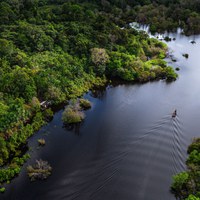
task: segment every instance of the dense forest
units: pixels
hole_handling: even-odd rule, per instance
[[[198,34],[200,33],[200,4],[199,0],[140,0],[118,0],[116,1],[112,0],[107,1],[103,1],[104,9],[108,10],[112,10],[114,12],[119,16],[123,16],[121,17],[127,22],[137,21],[141,23],[150,25],[150,29],[152,33],[159,32],[172,31],[176,31],[177,28],[180,27],[182,28],[185,35]],[[115,5],[113,8],[113,4]]]
[[[173,30],[180,26],[189,34],[199,32],[199,7],[195,3],[191,4],[189,0],[181,1],[157,1],[127,1],[123,0],[115,1],[102,0],[97,2],[93,0],[83,1],[77,0],[0,0],[0,148],[0,184],[7,183],[20,172],[20,168],[30,156],[25,153],[27,149],[26,144],[28,138],[51,118],[52,114],[51,109],[41,110],[41,101],[47,101],[52,105],[57,105],[70,99],[75,99],[90,89],[103,85],[107,80],[118,79],[131,82],[143,82],[160,79],[175,80],[177,76],[172,67],[168,66],[164,60],[168,47],[163,43],[155,39],[149,38],[146,33],[139,32],[130,27],[128,23],[135,20],[142,23],[149,23],[152,31]],[[174,10],[174,6],[181,11]]]

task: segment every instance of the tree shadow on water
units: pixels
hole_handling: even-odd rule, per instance
[[[79,136],[80,135],[80,131],[81,125],[83,123],[78,123],[74,124],[64,124],[63,127],[64,128],[69,131],[74,133],[74,134]]]

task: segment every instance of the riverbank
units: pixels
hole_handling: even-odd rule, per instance
[[[20,125],[21,126],[15,127],[11,130],[6,130],[11,134],[6,138],[8,139],[4,140],[0,136],[0,144],[2,145],[1,152],[3,153],[4,157],[1,158],[0,178],[0,182],[1,192],[4,193],[5,191],[5,185],[10,183],[11,180],[17,176],[20,172],[23,165],[30,157],[30,155],[25,153],[28,151],[27,140],[35,133],[44,125],[51,119],[53,118],[53,114],[54,114],[50,108],[43,110],[43,108],[40,108],[38,103],[35,113],[32,113],[32,119],[25,123],[21,120]],[[87,87],[87,86],[77,93],[74,91],[73,97],[73,98],[78,97],[79,97],[84,93],[90,89],[92,89],[94,86],[98,88],[99,87],[105,85],[107,79],[103,78],[97,78],[95,83],[93,83],[93,85]]]

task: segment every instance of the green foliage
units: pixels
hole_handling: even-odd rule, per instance
[[[200,142],[199,144],[200,139],[199,138],[195,138],[193,142],[188,148],[189,157],[188,158],[186,162],[188,169],[186,172],[183,172],[174,176],[173,178],[173,182],[171,187],[172,191],[175,195],[177,197],[180,199],[192,200],[194,199],[195,200],[200,198],[200,151],[199,146],[200,148]]]
[[[41,138],[42,139],[38,139],[38,142],[40,146],[44,146],[46,144],[45,140]]]
[[[54,103],[55,104],[57,104],[63,102],[66,98],[66,96],[59,88],[52,86],[50,88],[49,86],[47,93],[45,95],[46,99],[47,99]]]
[[[87,110],[85,109],[90,109],[91,107],[92,106],[90,101],[86,99],[81,98],[80,100],[79,98],[79,104],[81,108]]]
[[[179,1],[181,0],[173,1],[175,0],[171,1],[160,0],[156,1],[156,3],[151,0],[152,3],[147,5],[135,8],[137,12],[137,16],[135,18],[138,22],[146,24],[150,24],[150,30],[152,33],[159,32],[165,32],[166,30],[170,31],[174,31],[179,27],[181,26],[184,30],[185,33],[189,35],[193,34],[197,34],[200,33],[200,9],[199,2],[194,0],[193,1],[189,0]]]
[[[186,187],[186,185],[189,179],[189,174],[187,172],[184,172],[180,173],[174,176],[173,178],[173,182],[171,188],[172,186],[172,190],[176,191],[174,192],[178,191],[181,191],[185,189]]]
[[[21,121],[26,120],[29,114],[27,110],[25,109],[24,105],[24,101],[21,99],[16,98],[15,100],[11,99],[7,99],[7,101],[0,101],[0,106],[1,104],[0,111],[0,132],[4,132],[9,128],[11,128],[15,126]]]
[[[48,121],[52,119],[53,118],[53,114],[54,114],[52,110],[50,109],[51,108],[44,110],[43,114],[45,121]]]
[[[149,38],[147,34],[139,32],[127,26],[127,22],[137,17],[135,6],[148,4],[147,9],[151,2],[150,0],[134,1],[134,3],[130,1],[88,1],[72,0],[68,1],[62,0],[57,1],[53,0],[28,0],[24,1],[18,0],[6,0],[0,2],[0,118],[0,165],[4,165],[8,164],[8,166],[0,172],[3,182],[9,180],[19,173],[20,167],[24,161],[20,160],[24,154],[21,149],[26,143],[28,138],[43,125],[52,118],[53,113],[49,108],[41,112],[40,102],[46,101],[56,105],[71,99],[76,99],[93,87],[105,84],[107,79],[115,78],[119,78],[125,81],[136,81],[143,82],[158,79],[174,80],[177,76],[172,68],[168,66],[162,59],[165,57],[167,49],[166,45],[157,40]],[[85,118],[82,109],[91,107],[90,103],[85,100],[80,100],[78,105],[71,105],[66,108],[63,114],[63,121],[66,123],[75,123],[80,122]],[[198,17],[195,13],[190,16],[191,23],[197,23]],[[140,15],[142,8],[137,7]],[[166,9],[162,6],[162,12],[165,13]],[[14,159],[12,163],[7,162]]]
[[[41,127],[41,126],[45,124],[44,118],[41,112],[38,112],[35,116],[33,120],[32,125],[34,131],[38,131]]]
[[[40,107],[40,102],[37,97],[33,97],[30,104],[32,105],[30,105],[33,111],[35,112],[39,111],[41,106]]]
[[[14,168],[9,168],[1,169],[0,172],[0,183],[3,183],[9,181],[13,178],[18,174],[19,174],[20,170],[20,167],[18,166]]]
[[[0,79],[0,87],[1,87],[0,91],[6,94],[8,94],[17,98],[22,98],[27,102],[29,102],[35,95],[36,97],[36,87],[33,79],[26,71],[19,67],[18,67],[15,69],[10,73],[4,74]]]
[[[107,54],[105,49],[99,48],[94,48],[92,49],[91,50],[91,59],[92,61],[95,65],[96,66],[94,70],[98,73],[96,74],[100,74],[100,75],[104,74],[105,70],[105,66],[108,61],[109,61],[109,57],[108,54]]]
[[[65,124],[73,124],[82,122],[84,120],[85,116],[83,112],[83,110],[87,110],[88,109],[92,106],[89,100],[81,98],[82,99],[76,100],[72,100],[70,103],[65,109],[62,115],[62,119]]]
[[[4,188],[6,187],[1,187],[0,189],[0,193],[4,193],[6,189]]]
[[[67,124],[71,124],[78,123],[82,122],[84,118],[85,117],[83,112],[79,111],[79,109],[71,107],[72,106],[68,106],[64,111],[62,117],[63,122]]]
[[[27,160],[28,159],[30,158],[29,154],[26,154],[20,158],[19,157],[15,157],[12,161],[9,167],[0,169],[0,184],[2,184],[6,182],[8,182],[13,178],[20,173],[20,166],[22,166]]]
[[[191,151],[187,160],[187,164],[194,163],[192,164],[199,165],[200,167],[200,151],[194,150],[192,152]]]
[[[188,153],[190,153],[194,150],[198,150],[196,151],[200,152],[200,138],[194,138],[193,142],[189,145],[188,149]]]
[[[166,75],[167,81],[171,81],[176,80],[178,75],[177,75],[173,69],[173,68],[168,66],[168,67],[165,68],[165,73]]]
[[[14,46],[11,41],[9,41],[5,39],[0,39],[0,57],[1,57],[5,56],[10,57],[13,52],[14,48]]]
[[[1,166],[4,162],[4,160],[8,159],[9,155],[9,154],[8,150],[6,146],[6,142],[1,136],[0,138],[0,164]]]
[[[22,166],[30,157],[30,155],[28,154],[26,154],[21,157],[15,157],[12,161],[11,165],[15,165]]]
[[[189,195],[189,197],[185,200],[200,200],[200,198],[198,197],[193,196],[195,195]]]

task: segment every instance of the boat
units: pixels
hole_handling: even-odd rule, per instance
[[[172,118],[175,118],[177,115],[177,111],[176,108],[172,114]]]

